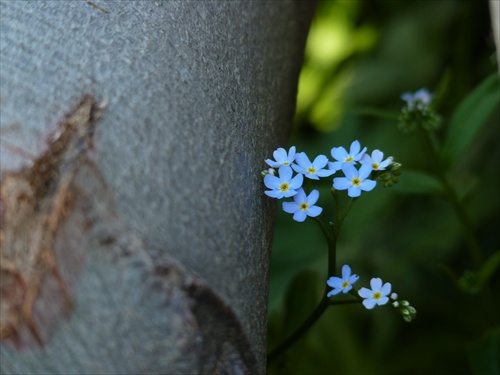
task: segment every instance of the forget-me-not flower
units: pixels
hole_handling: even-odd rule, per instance
[[[295,146],[292,146],[289,151],[288,154],[285,149],[281,148],[279,148],[273,152],[273,157],[274,155],[275,160],[267,159],[265,161],[268,165],[274,168],[278,168],[284,165],[286,166],[290,166],[294,160],[296,154],[296,150]]]
[[[386,160],[382,161],[384,154],[379,150],[374,150],[371,155],[371,156],[367,153],[366,152],[360,160],[361,164],[367,164],[371,165],[372,169],[375,170],[385,170],[387,166],[388,166],[393,163],[393,158],[391,157],[387,158]]]
[[[342,165],[345,163],[355,164],[358,160],[359,161],[368,148],[364,147],[362,151],[359,141],[355,140],[351,144],[349,152],[343,147],[335,147],[331,149],[331,154],[334,159],[338,161],[334,162],[328,162],[329,169],[335,172],[341,169]]]
[[[336,172],[326,169],[322,169],[327,165],[328,161],[327,156],[321,155],[317,156],[312,163],[304,152],[301,152],[296,155],[295,162],[292,167],[297,173],[301,173],[306,177],[312,179],[319,180],[319,177],[326,177],[330,176]]]
[[[280,199],[281,198],[294,196],[302,185],[303,181],[303,176],[299,174],[292,178],[293,172],[291,166],[281,166],[278,170],[279,176],[275,176],[271,174],[267,174],[264,178],[264,183],[267,188],[271,189],[264,192],[267,195],[271,197]]]
[[[306,197],[305,191],[301,188],[297,190],[297,194],[293,198],[295,202],[283,202],[283,209],[285,212],[293,214],[293,219],[298,222],[303,222],[307,216],[315,217],[321,214],[322,208],[314,205],[317,201],[319,197],[319,193],[317,189],[312,190],[310,194]]]
[[[327,295],[327,297],[338,294],[341,292],[345,293],[349,292],[352,288],[352,284],[354,284],[359,278],[359,276],[355,274],[351,274],[351,268],[347,265],[342,266],[342,278],[333,276],[328,279],[327,284],[334,289],[330,291]]]
[[[375,305],[382,305],[386,304],[389,300],[388,296],[391,292],[391,284],[389,283],[382,284],[382,280],[379,278],[372,278],[370,283],[371,289],[365,288],[364,287],[359,290],[358,293],[360,297],[364,298],[362,303],[367,309],[371,309],[375,307]]]
[[[367,178],[372,171],[371,165],[367,164],[362,164],[359,171],[350,163],[344,163],[342,166],[342,170],[346,177],[337,177],[333,179],[333,187],[338,190],[348,190],[348,195],[353,198],[361,196],[361,191],[371,191],[376,185],[376,181]]]
[[[401,99],[405,101],[410,109],[414,108],[416,103],[421,103],[425,105],[427,105],[431,103],[432,99],[432,94],[429,93],[426,89],[422,88],[414,93],[406,92],[401,95]]]

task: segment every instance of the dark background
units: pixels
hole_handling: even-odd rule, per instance
[[[500,372],[499,274],[498,270],[479,291],[465,291],[457,286],[457,280],[473,267],[460,223],[449,202],[423,182],[421,174],[434,175],[433,160],[415,133],[404,134],[397,128],[397,116],[404,104],[399,95],[425,88],[438,93],[436,107],[444,121],[436,136],[445,143],[449,120],[455,109],[479,84],[498,71],[488,1],[384,1],[320,1],[310,32],[300,84],[295,125],[290,144],[307,153],[311,160],[320,153],[331,158],[330,149],[336,146],[348,147],[355,138],[370,151],[377,148],[404,165],[399,183],[391,188],[380,187],[361,196],[343,225],[338,245],[338,269],[347,262],[360,277],[356,287],[367,286],[373,276],[391,283],[400,297],[408,299],[418,312],[416,320],[407,324],[395,310],[387,306],[366,310],[359,304],[330,307],[311,330],[282,357],[268,366],[269,374],[491,374]],[[304,320],[320,300],[325,290],[327,259],[326,244],[316,224],[310,219],[303,223],[293,221],[292,216],[283,212],[279,201],[272,265],[269,307],[268,350],[274,348]],[[500,249],[499,221],[499,109],[498,104],[447,173],[448,178],[463,200],[485,260]],[[320,203],[325,221],[333,206],[330,196],[331,179],[322,179]]]

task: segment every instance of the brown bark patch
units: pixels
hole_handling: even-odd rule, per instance
[[[92,148],[95,125],[101,110],[91,95],[85,95],[81,100],[59,123],[49,141],[47,150],[33,161],[32,165],[16,171],[10,171],[3,174],[0,181],[0,340],[12,342],[18,347],[30,346],[33,342],[41,346],[50,334],[51,326],[63,314],[72,310],[72,300],[68,286],[60,271],[60,259],[55,255],[77,259],[82,259],[71,254],[75,252],[75,244],[62,238],[61,233],[68,222],[74,221],[75,203],[79,194],[73,183],[76,175],[83,164],[87,161],[87,152]]]

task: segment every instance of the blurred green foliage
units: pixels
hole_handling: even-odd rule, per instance
[[[391,188],[379,187],[361,196],[343,225],[338,245],[338,266],[348,263],[360,277],[356,287],[368,286],[371,276],[392,282],[393,290],[416,307],[418,314],[415,322],[407,323],[392,308],[380,307],[370,311],[357,304],[330,307],[311,330],[278,360],[268,366],[268,374],[498,374],[500,367],[500,278],[498,269],[500,216],[500,120],[498,71],[487,1],[350,1],[320,1],[310,33],[299,88],[295,127],[290,142],[312,159],[319,154],[329,155],[333,146],[348,147],[355,138],[370,151],[377,148],[404,165],[400,182]],[[323,296],[327,275],[327,248],[320,230],[311,219],[299,224],[282,211],[279,201],[272,264],[269,306],[268,349],[274,348],[306,318]],[[460,224],[451,206],[445,198],[431,158],[416,133],[404,134],[397,128],[397,116],[404,103],[400,98],[401,93],[422,88],[438,93],[437,108],[444,121],[436,137],[445,147],[442,157],[450,166],[448,177],[464,203],[481,247],[485,264],[477,274],[469,272],[474,268]],[[331,179],[322,179],[320,204],[325,212],[334,212],[330,195]]]

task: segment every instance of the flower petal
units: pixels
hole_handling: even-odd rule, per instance
[[[270,167],[275,168],[279,168],[282,164],[278,162],[274,161],[270,159],[266,159],[265,161]]]
[[[366,163],[361,165],[359,172],[359,177],[361,180],[365,180],[370,174],[372,172],[373,168],[371,165],[371,164]]]
[[[342,279],[338,277],[332,276],[327,280],[327,284],[331,287],[333,288],[337,288],[341,286],[343,282],[343,280]]]
[[[316,217],[320,215],[323,209],[321,207],[317,206],[311,206],[307,211],[307,215],[311,217]]]
[[[362,303],[368,309],[373,309],[376,304],[375,300],[373,299],[364,299]]]
[[[364,191],[370,191],[374,189],[377,183],[375,180],[365,180],[360,184],[359,188]]]
[[[340,170],[341,170],[341,165],[342,167],[343,162],[329,162],[328,165],[329,170],[333,171],[334,173]]]
[[[381,289],[382,287],[382,280],[379,278],[372,278],[370,282],[370,285],[373,291],[376,291]]]
[[[350,266],[346,265],[345,264],[342,268],[342,277],[344,280],[350,277],[351,273],[351,269]]]
[[[289,182],[291,178],[293,173],[292,168],[289,166],[281,166],[278,171],[279,173],[280,179],[283,183],[283,181]]]
[[[348,196],[352,197],[353,198],[359,197],[361,194],[361,189],[358,187],[354,186],[350,186],[348,190]]]
[[[303,183],[303,176],[302,174],[298,174],[292,179],[291,180],[289,184],[291,189],[295,190],[301,187]],[[290,170],[291,172],[291,167]]]
[[[295,203],[299,205],[302,203],[307,201],[307,198],[305,192],[303,188],[299,188],[298,190],[297,188],[297,193],[294,197],[294,199]]]
[[[384,297],[380,298],[380,299],[376,301],[376,304],[380,306],[383,305],[388,304],[386,303],[390,300],[389,299],[388,297]]]
[[[380,164],[383,158],[384,153],[377,149],[373,151],[371,156],[374,162],[377,162],[375,163]]]
[[[299,210],[294,213],[293,218],[294,220],[298,222],[302,222],[306,219],[307,215],[305,212],[299,209]]]
[[[349,292],[352,288],[352,285],[348,284],[347,286],[343,287],[342,288],[342,292],[345,294]]]
[[[359,141],[356,140],[352,142],[350,148],[350,155],[357,155],[359,152],[361,147]]]
[[[371,290],[364,287],[363,287],[358,291],[358,295],[363,298],[368,298],[372,297],[372,293],[373,294]]]
[[[328,293],[327,296],[327,297],[331,297],[331,296],[339,294],[341,291],[341,289],[334,289]]]
[[[324,155],[320,155],[316,157],[312,164],[315,169],[322,169],[326,166],[328,162],[328,158]]]
[[[335,171],[333,170],[325,169],[321,169],[316,172],[316,175],[320,177],[328,177],[335,173]]]
[[[338,190],[345,190],[352,186],[352,185],[351,181],[344,177],[337,177],[333,179],[333,187]]]
[[[359,278],[359,276],[355,274],[351,275],[348,279],[348,281],[350,284],[354,284]]]
[[[299,210],[297,203],[293,202],[283,202],[282,207],[285,212],[293,214],[294,213],[298,210]]]
[[[285,149],[280,147],[273,152],[274,160],[278,161],[276,162],[281,162],[284,160],[286,160],[287,154],[286,156],[286,151]]]
[[[313,189],[309,195],[306,200],[307,204],[310,206],[314,205],[317,201],[319,197],[319,192],[317,189]]]
[[[270,189],[275,189],[279,188],[281,182],[279,178],[271,174],[267,174],[264,178],[264,185]]]
[[[359,174],[357,170],[352,163],[343,163],[342,166],[342,170],[344,173],[347,179],[351,180],[354,178],[359,176]]]
[[[301,152],[297,154],[295,158],[295,162],[300,166],[304,168],[307,168],[311,166],[311,163],[309,159],[305,153],[303,152]]]
[[[382,286],[381,291],[383,295],[387,295],[390,294],[391,290],[392,287],[390,283],[386,282],[388,283],[386,283]]]
[[[286,192],[282,192],[282,197],[287,197],[285,198],[291,197],[295,195],[296,195],[297,191],[292,189],[287,190]]]
[[[338,161],[344,161],[349,155],[345,149],[346,148],[340,147],[335,147],[331,149],[331,154],[334,159]]]
[[[268,190],[263,192],[268,196],[273,198],[277,198],[279,199],[284,197],[283,193],[281,191],[277,190]]]

